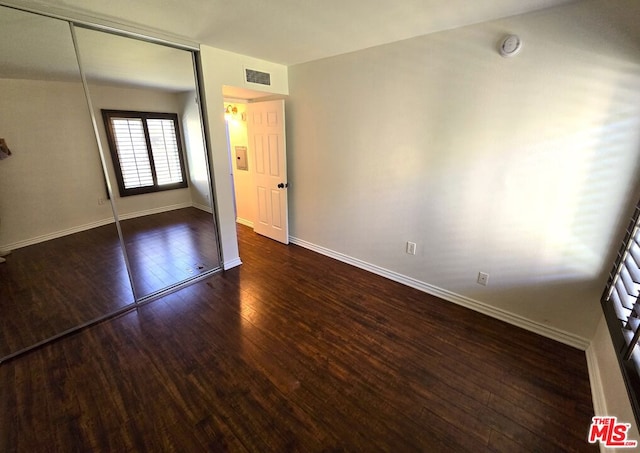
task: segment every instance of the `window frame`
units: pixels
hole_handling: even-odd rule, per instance
[[[616,312],[613,294],[616,290],[616,283],[621,277],[622,270],[629,255],[629,249],[633,241],[638,243],[637,239],[640,234],[640,200],[636,205],[628,225],[621,245],[617,253],[614,265],[609,275],[606,287],[601,297],[601,305],[623,378],[634,415],[636,423],[640,425],[640,369],[630,355],[640,353],[640,345],[629,341],[624,334],[625,329],[621,323],[620,315]],[[632,305],[631,316],[637,316],[637,306],[640,306],[640,296],[635,295],[635,300]]]
[[[187,174],[182,143],[182,139],[178,117],[177,113],[148,112],[117,110],[101,109],[109,147],[120,196],[122,197],[180,189],[188,187]],[[140,119],[142,123],[150,166],[153,180],[153,185],[149,186],[129,188],[125,187],[121,164],[118,152],[111,118],[127,118]],[[179,162],[180,166],[182,181],[177,183],[158,185],[158,181],[149,132],[147,122],[148,119],[172,120],[174,127],[176,138]]]

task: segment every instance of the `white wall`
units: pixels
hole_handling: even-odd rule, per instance
[[[219,220],[220,239],[223,258],[223,267],[227,269],[241,263],[237,245],[236,222],[233,198],[232,172],[229,156],[224,117],[223,85],[252,89],[275,94],[288,94],[288,67],[202,45],[201,54],[205,102],[208,114],[208,124],[210,136],[216,200]],[[270,73],[272,86],[256,86],[244,82],[244,67]]]
[[[290,100],[287,113],[291,237],[364,262],[482,308],[495,315],[522,321],[537,330],[586,348],[600,318],[599,301],[625,214],[635,198],[640,142],[640,48],[634,20],[640,2],[586,2],[444,32],[290,67]],[[495,48],[506,33],[518,33],[525,43],[520,56],[502,59]],[[476,285],[478,271],[490,272],[489,287]],[[405,254],[406,240],[418,243],[417,256]]]
[[[227,125],[231,156],[234,185],[234,195],[236,207],[236,217],[238,222],[252,227],[255,218],[255,211],[254,178],[255,170],[252,155],[248,148],[247,122],[242,120],[242,115],[246,113],[246,104],[234,102],[225,102],[225,105],[234,104],[238,110],[236,117],[227,121]],[[243,147],[247,148],[247,156],[248,170],[239,170],[237,167],[237,160],[236,147]]]
[[[82,225],[105,222],[113,218],[109,204],[98,205],[98,198],[107,196],[98,152],[81,83],[0,79],[0,97],[2,101],[0,112],[1,136],[6,139],[14,155],[0,162],[0,249],[12,249],[22,243],[60,231],[70,230]]]
[[[185,93],[181,96],[182,104],[182,113],[181,124],[182,124],[188,168],[191,198],[193,205],[200,208],[211,212],[212,208],[211,199],[211,191],[209,187],[209,174],[207,166],[207,158],[203,134],[202,133],[202,125],[199,107],[196,101],[196,92]]]

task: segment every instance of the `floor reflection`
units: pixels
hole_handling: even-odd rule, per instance
[[[0,267],[0,357],[6,356],[72,328],[113,312],[134,302],[134,297],[115,225],[111,224],[15,250]],[[212,214],[193,208],[186,208],[127,220],[121,222],[134,282],[139,296],[149,294],[219,266],[219,254]]]
[[[122,221],[121,226],[134,283],[138,297],[144,296],[198,275],[203,272],[220,267],[218,248],[212,214],[195,208],[185,208]]]
[[[15,250],[6,259],[6,263],[0,264],[0,357],[4,356],[130,304],[134,300],[116,228],[111,224]]]

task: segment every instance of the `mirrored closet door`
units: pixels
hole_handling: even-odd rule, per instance
[[[206,152],[192,52],[142,40],[76,27],[77,42],[98,128],[102,149],[107,158],[107,171],[129,261],[135,294],[140,299],[221,266],[214,218]]]
[[[116,226],[106,190],[101,161],[92,127],[68,22],[1,7],[0,21],[3,37],[0,43],[0,137],[4,138],[12,155],[0,161],[0,250],[12,251],[0,265],[0,357],[4,357],[133,303],[134,299]]]
[[[0,6],[0,25],[4,33],[0,46],[0,138],[4,138],[12,154],[0,161],[0,251],[12,251],[0,265],[0,361],[93,322],[126,311],[145,301],[220,269],[220,254],[211,187],[209,162],[204,134],[192,51],[117,35],[43,16]]]

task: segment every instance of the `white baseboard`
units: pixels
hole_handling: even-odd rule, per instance
[[[213,209],[209,206],[196,203],[193,203],[191,206],[201,210],[212,214],[213,213]]]
[[[223,264],[223,268],[224,270],[228,270],[232,268],[236,267],[242,264],[242,262],[240,258],[239,257],[228,261],[225,261]]]
[[[114,223],[114,218],[108,218],[61,230],[56,231],[42,235],[19,241],[9,244],[5,244],[0,247],[3,250],[14,250],[36,244],[69,235],[95,228]]]
[[[582,350],[586,350],[591,342],[587,339],[565,331],[534,322],[521,316],[476,300],[438,287],[384,268],[314,244],[295,237],[290,237],[290,242],[321,254],[330,257],[389,279],[417,289],[440,298],[457,304],[543,336]]]
[[[81,225],[56,231],[8,244],[3,244],[0,249],[5,250],[14,250],[32,245],[59,238],[106,225],[114,223],[114,219],[110,217]],[[190,202],[171,205],[119,215],[119,220],[125,220],[184,208],[193,206]]]
[[[606,399],[604,395],[604,388],[596,355],[591,346],[586,349],[586,357],[594,412],[594,416],[607,416],[608,414]],[[607,453],[620,450],[614,450],[606,447],[600,440],[598,443],[599,449],[601,453]]]
[[[608,411],[607,410],[606,400],[604,394],[604,389],[597,357],[592,346],[591,346],[586,349],[586,357],[590,383],[592,395],[594,410],[595,415],[607,415]]]
[[[238,217],[236,219],[236,223],[238,223],[246,226],[250,228],[252,228],[254,227],[254,223],[251,221]]]
[[[150,209],[123,214],[118,213],[119,220],[126,220],[134,218],[166,212],[174,210],[192,207],[192,202],[187,202],[183,203],[175,204]]]

